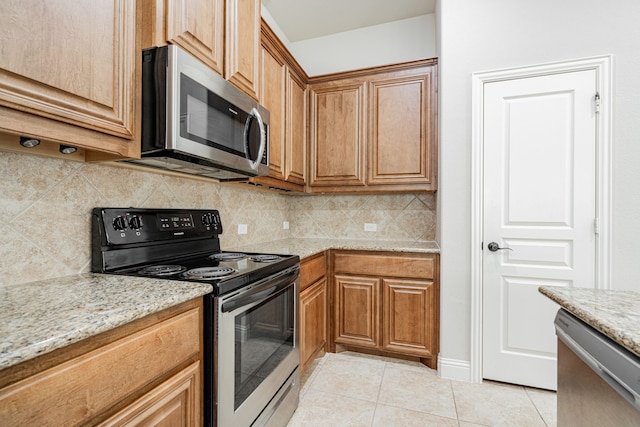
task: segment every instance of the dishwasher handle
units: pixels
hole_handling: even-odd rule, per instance
[[[556,332],[560,340],[584,362],[588,366],[599,376],[606,382],[626,400],[638,410],[640,411],[640,402],[636,396],[606,370],[602,365],[571,338],[567,333],[560,329],[557,329]]]
[[[632,365],[631,370],[637,372],[638,366],[637,362],[630,360],[628,356],[622,353],[597,332],[587,325],[580,321],[575,319],[563,310],[559,310],[555,323],[556,333],[559,339],[599,376],[635,408],[640,412],[640,395],[623,381],[610,369],[605,366],[603,359],[608,358],[610,363],[617,366],[617,371],[624,372]],[[589,350],[583,347],[598,349],[598,357],[594,357]]]

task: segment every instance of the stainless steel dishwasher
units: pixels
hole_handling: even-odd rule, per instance
[[[617,426],[640,426],[640,358],[565,310],[561,309],[556,315],[555,327],[558,338],[558,426]]]

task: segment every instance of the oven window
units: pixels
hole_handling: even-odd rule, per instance
[[[234,409],[238,408],[246,399],[293,350],[294,342],[294,297],[293,286],[251,309],[236,316],[235,321],[235,390]]]

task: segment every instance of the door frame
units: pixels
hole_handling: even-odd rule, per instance
[[[481,383],[483,378],[482,344],[483,340],[482,317],[482,302],[483,290],[482,273],[483,252],[482,247],[484,213],[483,198],[483,176],[484,134],[483,122],[484,84],[515,79],[586,70],[596,70],[598,91],[600,96],[599,120],[596,124],[597,154],[596,210],[598,217],[598,231],[596,245],[596,289],[610,289],[611,243],[611,142],[612,76],[612,54],[582,59],[482,72],[472,74],[472,160],[471,217],[471,339],[470,382]]]

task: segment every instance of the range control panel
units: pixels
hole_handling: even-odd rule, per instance
[[[223,230],[218,210],[165,210],[125,208],[94,208],[93,213],[93,225],[98,233],[102,236],[102,244],[111,245],[165,241],[171,241],[203,237],[210,237],[221,234]]]

